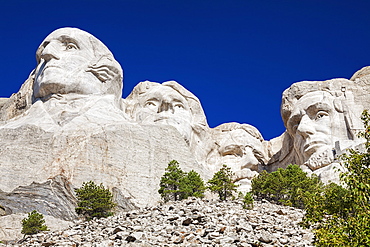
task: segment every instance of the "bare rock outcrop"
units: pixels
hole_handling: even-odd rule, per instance
[[[301,210],[289,207],[272,204],[266,201],[256,202],[252,210],[243,209],[241,203],[237,201],[225,202],[220,202],[216,200],[203,200],[191,198],[186,200],[177,202],[171,202],[161,205],[131,211],[104,219],[94,220],[74,225],[64,230],[40,233],[20,241],[16,246],[33,246],[37,245],[48,246],[152,246],[227,246],[231,247],[274,246],[286,246],[303,247],[313,246],[313,233],[306,229],[300,228],[299,223],[305,213]]]

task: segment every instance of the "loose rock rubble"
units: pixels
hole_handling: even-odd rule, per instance
[[[93,247],[116,246],[201,246],[243,247],[266,246],[312,246],[313,233],[306,229],[301,228],[298,224],[302,218],[305,211],[294,208],[272,204],[266,201],[255,202],[252,210],[243,209],[241,201],[220,202],[215,200],[204,200],[192,198],[183,201],[167,203],[159,206],[131,211],[107,218],[93,220],[81,223],[62,231],[46,232],[27,237],[12,246],[74,246]]]

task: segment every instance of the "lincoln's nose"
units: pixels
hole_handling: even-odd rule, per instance
[[[309,135],[313,135],[315,131],[312,125],[312,120],[306,115],[304,115],[301,119],[301,120],[297,128],[297,132],[302,136],[304,137],[308,137]]]

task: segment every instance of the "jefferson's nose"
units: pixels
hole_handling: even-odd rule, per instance
[[[56,59],[58,60],[61,58],[58,55],[58,44],[54,42],[51,42],[45,46],[41,54],[41,58],[43,58],[46,62],[52,59]]]
[[[162,102],[158,110],[158,113],[168,111],[172,113],[173,113],[173,109],[171,104],[166,101],[162,101]]]
[[[297,132],[304,137],[306,137],[310,135],[314,134],[315,131],[313,126],[312,120],[306,115],[305,115],[302,117],[297,129]]]

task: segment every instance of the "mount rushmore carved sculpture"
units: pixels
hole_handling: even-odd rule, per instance
[[[64,220],[72,220],[75,216],[73,209],[73,194],[67,192],[89,180],[104,184],[113,190],[119,208],[124,209],[156,204],[160,199],[157,192],[159,181],[169,161],[177,159],[185,171],[194,169],[206,180],[224,164],[232,168],[241,191],[249,191],[251,179],[263,170],[273,171],[292,163],[300,165],[306,172],[318,174],[324,182],[338,180],[332,166],[339,166],[335,158],[347,148],[361,144],[362,140],[357,138],[357,133],[363,128],[359,120],[362,110],[369,107],[370,70],[366,67],[358,72],[350,79],[334,79],[326,81],[306,81],[295,83],[282,94],[281,115],[287,130],[280,136],[269,141],[265,140],[256,128],[244,123],[226,123],[214,128],[209,127],[199,99],[176,81],[160,83],[147,81],[140,82],[126,99],[122,99],[123,75],[121,67],[107,47],[91,34],[76,28],[61,28],[48,35],[36,51],[37,65],[19,91],[0,104],[0,169],[1,173],[0,188],[0,204],[5,208],[6,216],[33,210],[26,206],[20,209],[19,204],[27,205],[32,196],[15,199],[14,192],[38,196],[38,212]],[[57,207],[63,207],[57,211],[51,209]]]

